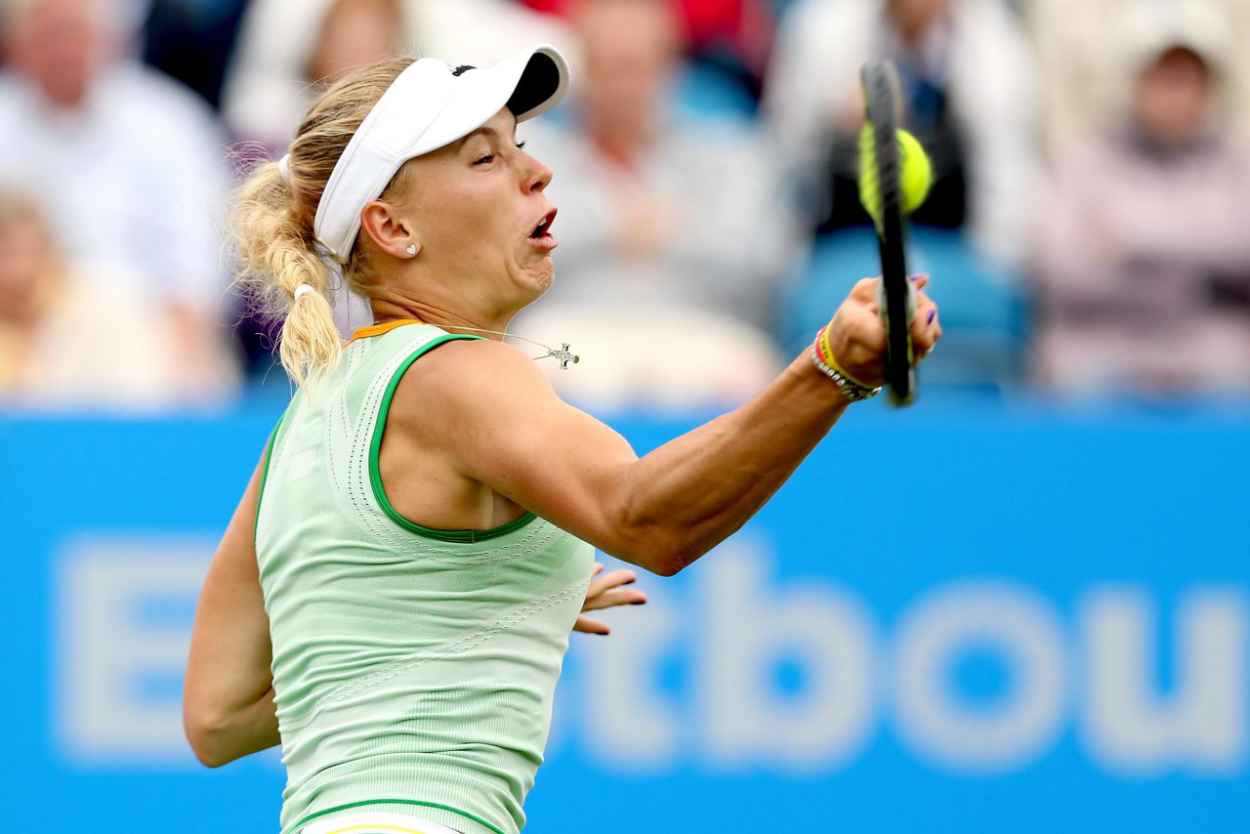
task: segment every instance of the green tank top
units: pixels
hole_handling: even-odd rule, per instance
[[[574,621],[582,605],[593,566],[593,548],[532,513],[492,531],[427,529],[399,515],[389,503],[379,473],[379,451],[392,396],[404,372],[425,353],[460,337],[425,324],[410,324],[349,344],[339,365],[311,389],[298,391],[270,440],[257,515],[256,551],[273,646],[272,672],[287,781],[281,818],[283,834],[294,834],[312,820],[357,807],[407,812],[469,834],[515,834],[524,826],[523,802],[541,763],[550,723],[553,695]]]

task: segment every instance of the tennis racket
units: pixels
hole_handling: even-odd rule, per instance
[[[860,136],[859,159],[860,199],[874,220],[879,247],[882,281],[881,311],[887,339],[886,380],[890,402],[897,407],[909,405],[915,400],[917,389],[914,352],[910,332],[910,323],[914,309],[914,292],[907,278],[906,255],[906,229],[901,188],[901,160],[897,133],[901,112],[900,82],[896,68],[889,62],[865,64],[861,76],[866,109],[866,124]]]

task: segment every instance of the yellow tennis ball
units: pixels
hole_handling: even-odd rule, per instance
[[[905,215],[914,212],[926,199],[932,184],[932,168],[931,163],[923,147],[915,137],[906,131],[899,129],[897,133],[900,156],[900,184],[902,203],[901,209]],[[859,189],[861,201],[876,224],[880,227],[880,196],[875,174],[875,153],[873,127],[868,123],[862,129],[859,139],[860,160],[859,173]]]
[[[900,184],[903,197],[902,211],[906,214],[910,214],[919,208],[927,197],[932,184],[932,165],[922,145],[913,135],[903,130],[897,131],[901,155],[901,169]]]

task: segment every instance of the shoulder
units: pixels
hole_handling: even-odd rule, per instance
[[[443,343],[414,362],[401,377],[392,397],[388,419],[388,432],[397,432],[404,442],[415,442],[428,454],[444,456],[456,467],[474,467],[527,454],[535,445],[541,445],[539,426],[546,425],[560,400],[533,360],[511,345],[489,340],[457,340]]]
[[[392,402],[392,411],[401,421],[425,424],[433,421],[461,427],[477,424],[514,411],[537,399],[554,396],[554,392],[535,362],[518,349],[503,342],[480,339],[466,340],[460,339],[445,342],[430,350],[410,365],[398,382]]]
[[[1067,184],[1089,183],[1092,179],[1101,180],[1100,172],[1124,168],[1126,163],[1132,164],[1134,153],[1122,138],[1114,134],[1101,131],[1084,135],[1077,139],[1066,141],[1054,150],[1051,163],[1054,179]]]
[[[755,159],[768,147],[764,140],[764,135],[754,124],[741,122],[733,119],[702,119],[682,118],[674,131],[677,141],[695,156],[711,154],[733,157],[744,160]]]
[[[0,72],[0,116],[6,133],[19,132],[26,130],[36,122],[31,115],[34,99],[29,87],[21,78],[10,72]]]
[[[15,106],[19,102],[25,102],[28,97],[27,92],[28,88],[21,78],[10,71],[0,71],[0,105],[7,107]]]

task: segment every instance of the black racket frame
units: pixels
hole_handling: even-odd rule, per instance
[[[896,406],[909,405],[915,401],[917,388],[910,324],[913,308],[912,292],[907,277],[906,252],[906,224],[902,208],[900,148],[897,138],[901,109],[900,86],[897,70],[890,61],[866,64],[861,73],[867,120],[872,129],[880,204],[880,225],[876,228],[882,273],[882,313],[887,338],[886,381],[890,402]]]

